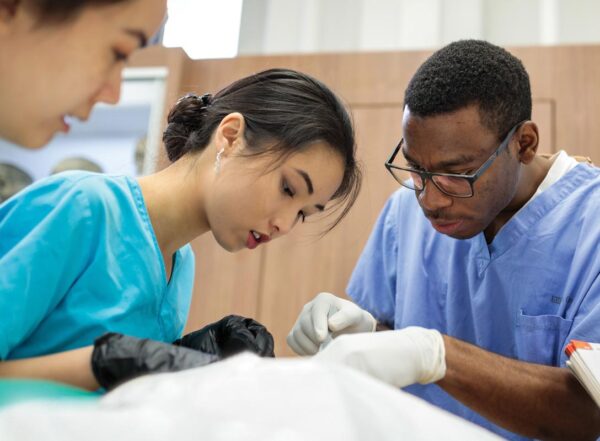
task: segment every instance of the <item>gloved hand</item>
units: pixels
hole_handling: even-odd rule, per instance
[[[441,334],[435,330],[418,327],[409,327],[398,330],[340,336],[332,341],[329,345],[316,355],[314,359],[329,362],[337,362],[357,369],[391,385],[398,387],[403,387],[416,383],[426,384],[438,381],[445,376],[446,369],[444,341]]]
[[[172,372],[206,365],[218,360],[217,356],[149,339],[142,339],[115,333],[108,333],[95,340],[91,362],[94,375],[100,385],[108,390],[125,381],[144,374],[163,372]]]
[[[337,297],[327,292],[322,292],[304,306],[295,324],[287,337],[287,342],[291,349],[300,355],[311,355],[318,352],[320,345],[329,337],[336,337],[341,334],[351,333],[374,332],[377,322],[371,314],[349,301]]]
[[[177,340],[173,344],[216,355],[221,359],[243,351],[250,351],[262,356],[274,357],[274,341],[272,336],[264,326],[255,320],[235,315],[229,315],[214,323],[210,324],[199,330],[188,334]]]

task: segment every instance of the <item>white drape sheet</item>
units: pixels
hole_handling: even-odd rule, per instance
[[[391,441],[406,440],[490,441],[500,439],[489,432],[414,397],[346,367],[321,363],[308,359],[262,359],[250,354],[243,354],[206,367],[175,373],[146,376],[126,383],[95,402],[44,401],[19,403],[0,411],[0,441],[29,440],[59,441],[78,440],[103,441],[126,439],[131,441],[204,440],[277,441],[314,440],[340,441],[367,440]]]

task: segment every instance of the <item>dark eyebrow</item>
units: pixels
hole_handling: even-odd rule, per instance
[[[139,47],[142,48],[147,46],[148,39],[145,34],[145,33],[139,30],[131,29],[125,29],[124,32],[138,39],[139,41]]]
[[[460,165],[465,165],[474,161],[478,158],[474,156],[461,155],[456,158],[448,160],[443,161],[438,164],[437,165],[436,169],[444,169],[449,168]],[[404,149],[402,149],[402,153],[406,160],[416,165],[420,166],[419,163],[412,158],[406,153]]]
[[[294,168],[295,171],[302,176],[306,184],[308,189],[308,192],[311,196],[314,192],[314,190],[312,182],[310,176],[304,171],[303,170]]]

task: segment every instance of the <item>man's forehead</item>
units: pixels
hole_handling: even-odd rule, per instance
[[[453,127],[457,129],[465,129],[470,130],[477,129],[486,130],[478,104],[471,104],[452,111],[436,113],[428,115],[423,115],[413,111],[407,106],[404,107],[403,118],[402,124],[405,129],[413,126],[430,129],[437,128],[441,126],[446,127]]]
[[[402,151],[406,158],[416,160],[422,155],[429,156],[433,154],[446,166],[462,164],[476,160],[479,156],[487,151],[487,147],[496,139],[495,133],[482,124],[477,106],[469,106],[456,111],[437,115],[425,116],[413,115],[407,107],[403,119],[403,130],[404,142]]]

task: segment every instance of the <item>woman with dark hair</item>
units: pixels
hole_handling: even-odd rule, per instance
[[[52,379],[91,389],[100,385],[109,388],[120,381],[145,372],[177,370],[205,364],[219,357],[247,348],[262,355],[272,355],[272,337],[258,322],[231,316],[210,329],[180,337],[188,314],[193,284],[194,258],[189,242],[210,230],[220,246],[231,252],[255,248],[287,233],[298,223],[332,205],[342,209],[332,228],[355,201],[360,185],[360,173],[356,163],[354,134],[350,117],[338,98],[322,83],[300,72],[275,68],[238,80],[215,95],[185,96],[171,110],[163,141],[172,164],[162,171],[136,180],[125,176],[109,176],[85,172],[65,172],[38,182],[0,206],[0,355],[0,376],[25,376]],[[210,333],[219,334],[213,341],[205,337]],[[206,341],[216,342],[216,350]]]
[[[129,55],[138,48],[144,46],[160,25],[166,11],[166,0],[0,0],[0,113],[0,137],[25,147],[36,148],[45,145],[56,132],[69,132],[69,118],[87,119],[94,105],[99,102],[114,104],[119,100],[122,69]]]

